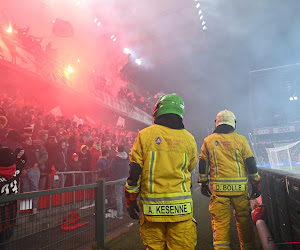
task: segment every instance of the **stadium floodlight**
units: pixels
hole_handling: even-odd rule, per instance
[[[205,26],[203,26],[203,30],[207,30],[207,27]]]
[[[77,62],[80,63],[80,59],[78,57]]]
[[[200,18],[201,21],[203,19],[203,15],[201,15]]]
[[[196,8],[199,8],[200,7],[200,3],[197,3]]]
[[[94,23],[96,23],[98,19],[97,20],[97,16],[94,20]]]
[[[205,25],[207,23],[204,21],[203,20],[202,25]]]
[[[124,48],[123,52],[126,54],[130,54],[130,52],[129,48]]]
[[[200,15],[202,14],[202,10],[200,9],[198,12],[199,16]]]
[[[67,70],[70,74],[71,73],[73,72],[73,69],[69,64]]]
[[[100,20],[97,24],[98,28],[101,24]]]
[[[118,39],[114,38],[113,41],[114,42]]]
[[[289,100],[292,101],[295,99],[292,97],[290,97]]]
[[[13,30],[11,24],[6,31],[9,33],[12,33]]]
[[[114,37],[114,35],[112,35],[111,38],[112,40]]]
[[[142,63],[141,59],[136,59],[135,62],[136,64],[141,65]]]
[[[297,96],[294,96],[294,100],[297,100],[298,99]]]

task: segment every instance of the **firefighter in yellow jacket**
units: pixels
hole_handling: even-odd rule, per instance
[[[252,198],[257,198],[260,194],[260,176],[258,175],[256,163],[253,154],[245,137],[240,135],[236,131],[236,120],[235,116],[231,111],[223,110],[217,114],[215,124],[216,128],[212,135],[205,138],[201,150],[199,165],[199,181],[201,184],[201,193],[206,196],[210,197],[209,210],[211,214],[211,218],[213,233],[213,241],[214,249],[230,249],[230,222],[231,218],[230,207],[232,204],[237,227],[241,249],[253,249],[254,245],[254,233],[251,218],[251,210],[248,189],[248,177],[252,185]],[[208,185],[210,181],[210,190]]]
[[[140,234],[144,244],[149,249],[170,249],[174,250],[179,249],[194,249],[197,242],[196,226],[196,222],[193,218],[193,204],[190,187],[191,185],[191,172],[195,167],[197,160],[197,147],[194,138],[184,127],[182,120],[185,108],[183,100],[176,94],[166,94],[159,99],[155,106],[153,114],[154,123],[155,124],[140,131],[134,143],[130,156],[130,170],[128,179],[125,188],[125,193],[128,211],[131,218],[138,219],[139,208],[137,204],[137,198],[139,194],[142,211],[140,222]]]

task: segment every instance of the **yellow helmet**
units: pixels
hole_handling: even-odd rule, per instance
[[[225,109],[219,112],[216,117],[215,123],[215,127],[220,126],[218,125],[226,124],[232,126],[234,128],[236,128],[236,118],[233,112],[230,111]]]

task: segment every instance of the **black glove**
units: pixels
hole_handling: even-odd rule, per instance
[[[261,195],[261,191],[260,182],[261,178],[259,178],[259,179],[255,181],[251,181],[252,188],[251,199],[255,199],[259,197]]]
[[[128,209],[127,209],[129,214],[131,218],[137,220],[139,219],[139,215],[135,212],[140,212],[139,205],[138,207],[137,202],[135,199],[134,201],[130,201],[130,205]]]
[[[204,182],[202,183],[201,184],[201,191],[202,195],[207,196],[205,197],[210,197],[212,194],[209,188],[208,183],[209,182]]]

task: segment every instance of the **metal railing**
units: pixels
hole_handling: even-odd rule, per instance
[[[66,172],[57,172],[54,174],[60,177],[62,181],[61,186],[61,188],[65,187],[66,179],[70,177],[71,177],[72,181],[71,182],[71,186],[83,185],[88,184],[95,183],[96,179],[97,179],[96,174],[97,176],[97,171],[70,171]],[[41,178],[46,176],[47,180],[45,183],[49,184],[51,178],[51,174],[41,173]],[[42,188],[45,188],[42,190],[44,190],[48,189],[48,185]],[[56,180],[52,180],[51,187],[53,186],[53,181],[55,181]],[[77,178],[75,177],[80,177],[80,183],[78,183],[79,178]],[[86,183],[88,179],[90,183]],[[86,178],[89,177],[91,178]]]
[[[101,180],[94,184],[85,185],[35,192],[4,196],[0,196],[0,208],[8,208],[10,204],[17,202],[17,215],[5,220],[3,216],[0,216],[0,225],[6,225],[15,220],[16,222],[13,227],[13,235],[5,243],[1,237],[4,231],[2,226],[0,229],[0,249],[79,249],[91,244],[96,241],[99,247],[105,248],[106,239],[120,229],[123,229],[133,224],[129,216],[124,212],[126,209],[123,189],[126,180],[121,180],[109,182],[105,182]],[[38,206],[36,214],[32,211],[32,198],[38,198]]]
[[[295,174],[288,172],[273,169],[259,168],[259,173],[261,176],[261,181],[262,199],[263,203],[266,207],[266,221],[269,229],[276,243],[279,244],[280,249],[299,249],[300,235],[300,174]]]

